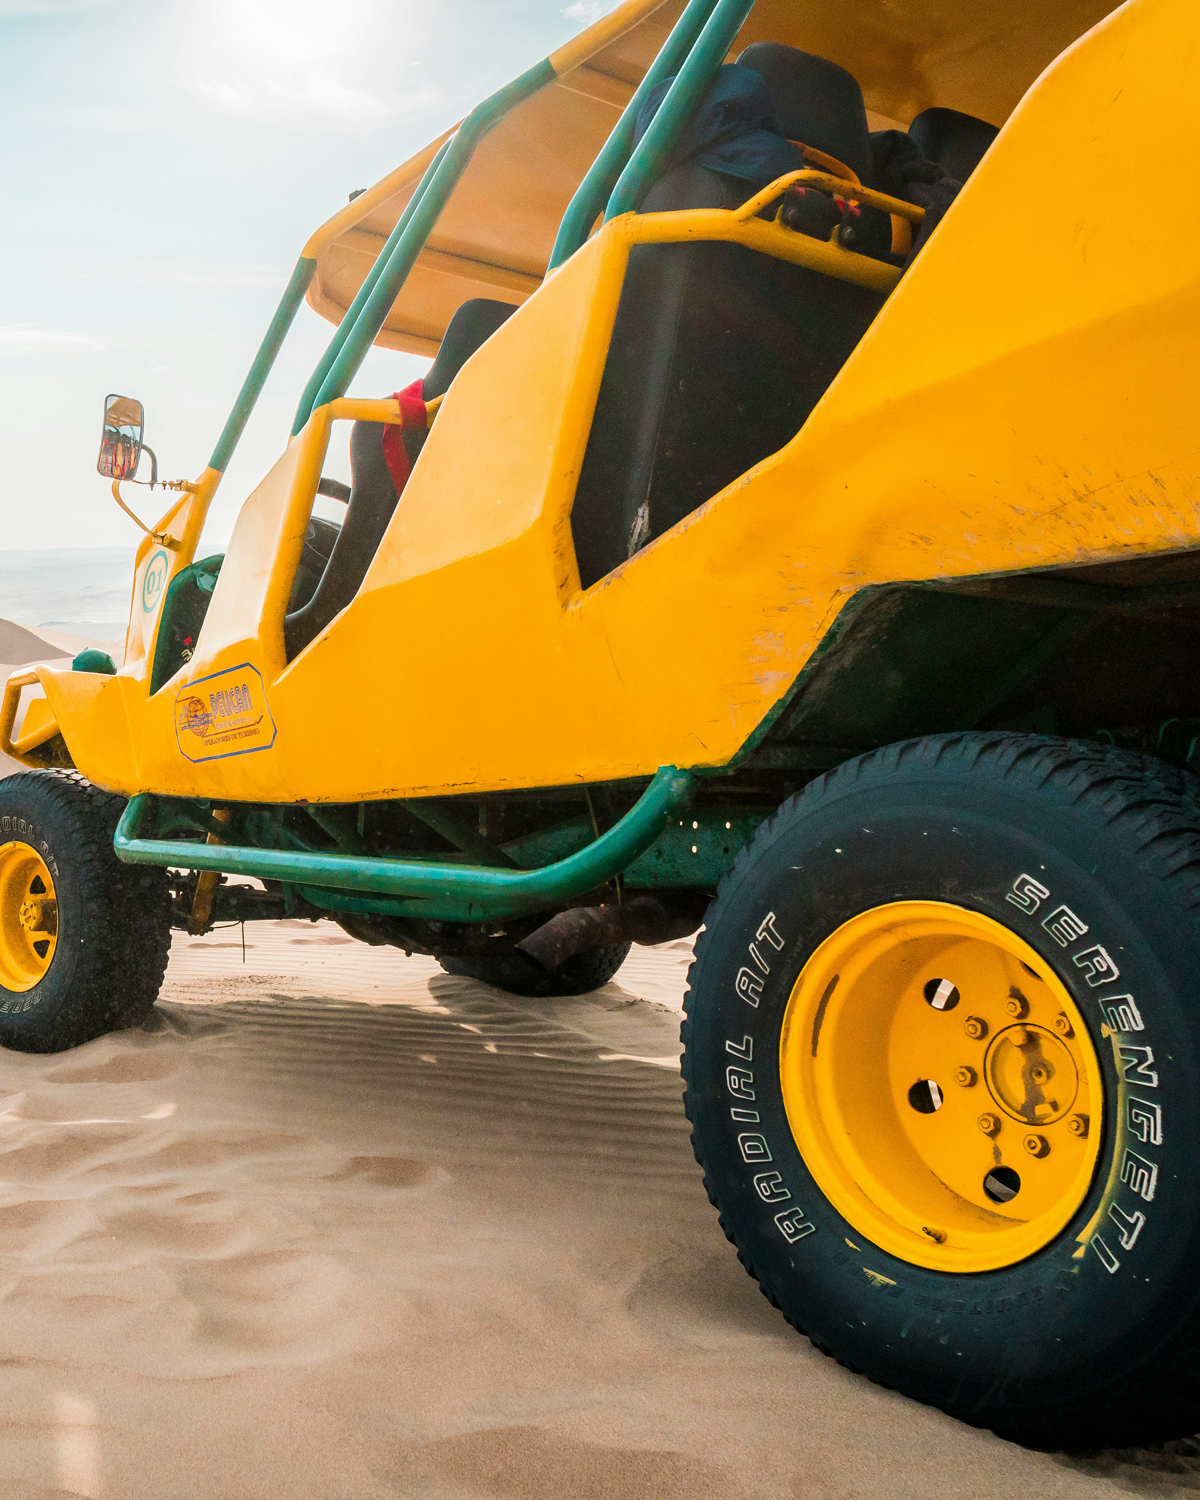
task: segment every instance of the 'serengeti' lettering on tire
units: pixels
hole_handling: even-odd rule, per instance
[[[766,825],[723,883],[697,947],[684,1028],[687,1105],[708,1190],[745,1264],[788,1318],[844,1363],[963,1418],[1034,1443],[1134,1442],[1200,1428],[1200,1402],[1186,1408],[1164,1372],[1200,1331],[1189,1311],[1200,1258],[1200,1200],[1191,1183],[1200,1140],[1200,1019],[1194,994],[1193,910],[1200,909],[1200,802],[1193,779],[1153,760],[1091,745],[1004,734],[968,734],[911,742],[863,757],[814,782]],[[927,1187],[939,1175],[955,1192]]]

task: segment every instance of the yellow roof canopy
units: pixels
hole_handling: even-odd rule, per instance
[[[519,304],[538,287],[545,272],[560,221],[576,189],[684,8],[684,0],[630,0],[550,57],[558,78],[512,109],[480,143],[392,308],[376,344],[421,355],[434,355],[450,317],[470,297],[490,297]],[[835,61],[859,79],[874,129],[906,126],[916,114],[932,106],[950,107],[1001,125],[1039,74],[1062,50],[1116,7],[1111,0],[879,0],[851,5],[844,0],[758,0],[730,55],[756,41],[778,41]],[[342,317],[448,131],[351,203],[317,232],[304,252],[318,264],[306,297],[315,310],[336,324]]]

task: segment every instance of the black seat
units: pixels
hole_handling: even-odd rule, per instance
[[[738,57],[738,65],[751,68],[762,78],[770,92],[778,133],[787,138],[816,148],[850,168],[862,182],[869,185],[872,161],[868,125],[862,93],[854,77],[838,65],[795,48],[775,43],[757,43],[746,48]]]
[[[870,138],[873,158],[873,185],[887,194],[915,203],[924,209],[924,217],[914,234],[904,268],[919,254],[999,130],[977,118],[950,109],[935,107],[925,110],[911,122],[908,132],[892,130],[873,133]]]
[[[291,660],[353,599],[374,557],[399,498],[383,452],[384,423],[355,421],[350,438],[351,485],[345,520],[339,531],[317,517],[310,524],[297,584],[314,571],[310,557],[328,547],[315,589],[292,593],[293,607],[285,618],[284,635],[287,660]],[[422,380],[421,395],[426,402],[444,394],[466,361],[516,309],[513,304],[486,299],[474,299],[461,305],[446,328],[436,359]],[[425,431],[406,431],[403,436],[410,463],[415,463],[426,438]]]
[[[588,587],[794,436],[882,306],[882,295],[734,245],[711,243],[636,246],[631,254],[571,517],[581,584]],[[745,50],[736,66],[756,72],[769,91],[776,133],[826,152],[866,178],[871,164],[870,142],[861,91],[844,69],[791,49],[764,43]],[[645,197],[642,212],[737,207],[779,173],[754,181],[700,163],[722,157],[703,155],[672,166]],[[735,165],[738,153],[730,147],[724,157]],[[880,215],[889,241],[891,221]]]
[[[446,393],[455,377],[466,362],[517,309],[514,304],[496,300],[479,298],[463,303],[450,320],[433,363],[422,380],[421,394],[424,400],[430,401]],[[428,435],[420,431],[405,431],[404,439],[410,462],[414,463]]]
[[[926,158],[943,166],[949,176],[962,184],[971,174],[999,132],[999,128],[980,119],[952,109],[936,107],[920,112],[911,123],[907,132]]]
[[[813,147],[847,167],[864,186],[874,187],[874,154],[862,91],[852,74],[832,62],[794,48],[774,43],[757,43],[743,50],[737,64],[752,69],[762,78],[769,92],[777,130],[785,138]],[[852,247],[856,252],[882,259],[891,259],[892,223],[890,216],[872,207],[861,205]]]

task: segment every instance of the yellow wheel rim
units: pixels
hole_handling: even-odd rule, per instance
[[[15,841],[0,845],[0,988],[20,993],[32,989],[49,971],[56,945],[58,928],[58,909],[53,881],[47,866],[36,850],[26,843]]]
[[[845,922],[808,958],[785,1009],[780,1052],[783,1101],[797,1145],[820,1189],[843,1218],[882,1249],[912,1264],[947,1272],[978,1273],[1014,1264],[1045,1246],[1069,1223],[1090,1188],[1102,1133],[1103,1085],[1095,1052],[1072,998],[1044,960],[1017,935],[990,917],[945,903],[908,900],[873,908]]]

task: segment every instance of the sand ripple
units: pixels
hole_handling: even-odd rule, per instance
[[[853,1497],[989,1497],[1183,1493],[1191,1483],[1187,1457],[1099,1456],[1090,1469],[1017,1450],[853,1378],[817,1354],[771,1311],[725,1245],[691,1159],[674,1060],[688,944],[640,951],[600,995],[564,1002],[518,1001],[418,960],[353,944],[336,928],[295,923],[249,939],[243,966],[240,931],[177,943],[154,1024],[53,1058],[0,1055],[0,1500],[72,1495],[138,1500],[419,1497],[423,1500],[672,1500],[685,1496],[843,1500]]]

